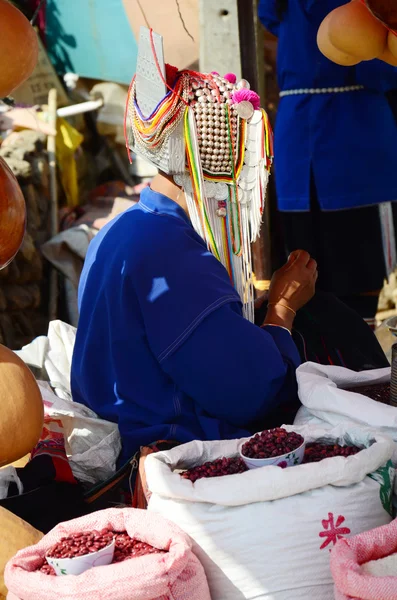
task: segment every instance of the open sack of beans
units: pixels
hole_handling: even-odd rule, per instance
[[[339,540],[331,554],[331,569],[335,584],[335,600],[393,600],[397,598],[397,519],[390,524],[361,534],[348,539]]]
[[[308,362],[301,365],[297,370],[298,392],[302,405],[295,420],[295,425],[302,425],[307,423],[320,424],[325,423],[332,427],[344,422],[352,422],[363,425],[367,425],[389,435],[397,441],[397,408],[390,405],[390,385],[391,369],[389,368],[356,372],[342,367],[316,364]]]
[[[240,457],[241,440],[206,442],[195,441],[148,457],[145,466],[149,493],[149,513],[160,513],[180,526],[194,541],[193,549],[204,566],[210,587],[212,600],[333,600],[333,583],[329,565],[330,550],[338,539],[386,524],[391,521],[391,500],[394,471],[390,460],[394,445],[392,439],[362,428],[339,427],[329,431],[319,427],[298,427],[285,426],[285,430],[295,432],[304,438],[306,445],[304,464],[288,467],[288,460],[298,461],[297,453],[287,437],[286,445],[289,458],[277,465],[245,470]],[[253,441],[252,449],[268,454],[266,444]]]
[[[203,568],[191,549],[192,541],[177,526],[158,515],[135,509],[126,508],[104,510],[58,525],[37,544],[20,551],[8,562],[5,572],[5,581],[11,600],[97,600],[101,598],[108,600],[210,600],[208,585]],[[94,565],[80,574],[68,574],[73,571],[77,573],[84,561]],[[46,561],[47,556],[53,568]],[[55,570],[63,574],[56,575]]]

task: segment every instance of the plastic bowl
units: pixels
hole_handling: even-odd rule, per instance
[[[245,456],[242,452],[242,447],[246,441],[242,441],[239,447],[239,452],[246,465],[250,469],[254,469],[266,466],[278,466],[282,468],[285,468],[301,464],[304,457],[306,441],[305,441],[296,449],[292,451],[276,457],[262,458],[250,458]]]
[[[94,567],[101,566],[105,566],[111,564],[114,556],[115,544],[115,539],[109,545],[94,553],[89,553],[85,555],[71,558],[56,558],[46,557],[47,562],[55,571],[56,575],[60,576],[65,575],[79,575]]]

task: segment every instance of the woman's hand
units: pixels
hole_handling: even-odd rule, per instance
[[[280,269],[274,273],[269,290],[269,304],[275,304],[280,302],[286,305],[296,312],[301,308],[314,296],[315,290],[315,285],[318,275],[316,262],[305,250],[297,250],[292,253],[289,258],[287,263]]]
[[[273,275],[269,291],[269,306],[266,318],[264,324],[270,324],[279,325],[291,329],[295,314],[301,308],[312,298],[315,292],[315,286],[318,275],[316,262],[306,251],[298,250],[291,253],[287,263]]]

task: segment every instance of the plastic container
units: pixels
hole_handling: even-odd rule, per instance
[[[89,553],[85,555],[71,558],[56,558],[46,557],[48,564],[52,566],[58,576],[67,575],[79,575],[94,567],[101,566],[105,566],[111,564],[113,560],[115,547],[115,539],[109,545],[94,553]]]
[[[278,466],[282,468],[285,468],[301,464],[303,460],[305,451],[305,441],[296,449],[292,451],[276,457],[262,458],[250,458],[245,456],[242,452],[242,447],[246,441],[243,441],[239,447],[239,452],[246,465],[250,469],[254,469],[266,466]]]

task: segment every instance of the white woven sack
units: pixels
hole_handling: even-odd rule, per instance
[[[213,600],[333,600],[333,584],[329,566],[329,552],[338,538],[345,535],[355,534],[390,522],[391,490],[394,473],[390,460],[394,445],[391,439],[362,428],[341,426],[330,431],[320,427],[307,426],[302,428],[285,426],[302,434],[308,442],[320,439],[350,442],[369,447],[355,456],[330,458],[318,463],[301,465],[282,470],[277,467],[266,467],[237,475],[199,480],[194,484],[180,477],[178,470],[237,453],[239,441],[192,442],[169,451],[150,455],[146,462],[147,481],[151,494],[149,510],[158,512],[179,525],[195,541],[194,550],[205,568]],[[376,473],[368,478],[367,473]]]

